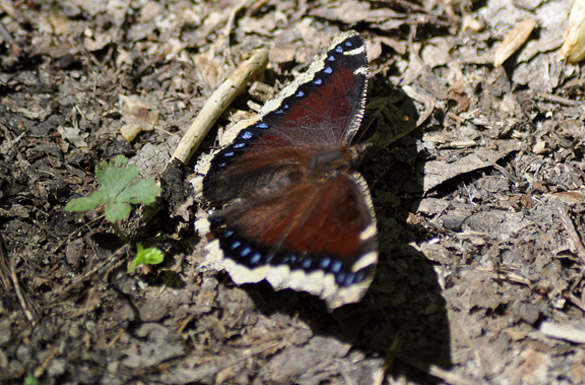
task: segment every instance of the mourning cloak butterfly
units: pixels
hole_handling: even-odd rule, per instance
[[[364,41],[355,31],[338,36],[325,54],[274,99],[266,103],[260,112],[260,119],[239,131],[228,145],[216,153],[203,180],[203,199],[216,210],[209,216],[209,230],[216,239],[205,247],[210,251],[222,253],[222,264],[236,284],[258,282],[265,279],[277,290],[287,288],[311,293],[324,299],[330,309],[360,300],[371,283],[377,260],[377,229],[369,190],[363,178],[354,168],[367,146],[350,144],[360,125],[364,111],[367,85],[368,65]]]

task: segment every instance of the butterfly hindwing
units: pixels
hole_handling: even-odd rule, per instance
[[[225,266],[236,283],[256,282],[265,278],[277,289],[287,288],[308,291],[325,299],[331,308],[359,300],[370,284],[376,259],[375,220],[371,211],[371,201],[363,198],[365,183],[358,173],[330,180],[322,189],[314,189],[310,184],[297,184],[289,190],[282,190],[269,201],[258,202],[254,205],[237,205],[227,208],[213,219],[212,226],[221,235],[219,241],[224,255],[230,262]],[[276,244],[280,246],[272,248]]]

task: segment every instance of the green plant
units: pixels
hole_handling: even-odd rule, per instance
[[[35,377],[31,375],[27,375],[24,379],[24,384],[27,385],[38,385],[40,384],[39,380],[35,378]]]
[[[141,243],[137,243],[137,255],[128,267],[128,273],[132,272],[136,267],[142,264],[158,264],[162,262],[164,258],[163,252],[157,248],[150,248],[144,249]]]
[[[116,158],[109,162],[102,161],[96,168],[96,176],[101,185],[99,189],[88,196],[74,199],[66,205],[65,210],[74,212],[87,211],[94,209],[101,205],[105,205],[105,219],[112,223],[115,223],[128,217],[131,210],[131,204],[152,204],[161,192],[161,187],[157,185],[155,181],[142,179],[135,181],[138,175],[138,170],[136,165],[127,165],[128,159],[122,155],[118,155]]]

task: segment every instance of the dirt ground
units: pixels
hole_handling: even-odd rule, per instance
[[[584,78],[580,66],[559,59],[571,0],[405,1],[219,1],[207,2],[134,0],[45,2],[34,1],[0,1],[0,290],[0,383],[5,384],[292,384],[585,384],[585,250],[581,238],[585,229]],[[236,287],[227,274],[199,268],[203,260],[193,226],[197,206],[189,183],[197,157],[214,146],[217,131],[254,114],[269,96],[302,72],[335,35],[347,29],[359,31],[367,43],[371,72],[365,126],[376,147],[360,168],[370,186],[378,221],[380,258],[374,282],[363,300],[329,313],[318,298],[290,291],[274,292],[267,283]],[[136,207],[129,219],[119,225],[129,239],[119,237],[99,209],[84,214],[63,211],[67,202],[96,190],[95,165],[124,153],[146,178],[158,178],[165,192],[154,207]],[[187,167],[166,167],[180,139],[213,91],[260,47],[270,49],[269,68],[229,107]],[[493,64],[505,36],[525,20],[535,20],[535,27],[500,67]],[[165,263],[127,273],[127,265],[135,255],[137,242],[165,251]],[[130,144],[119,132],[132,126],[142,130]]]

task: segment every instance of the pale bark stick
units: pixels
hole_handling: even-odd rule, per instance
[[[268,50],[260,50],[249,59],[240,65],[238,69],[213,93],[191,125],[179,144],[171,160],[177,159],[186,165],[197,149],[213,125],[216,121],[232,102],[243,90],[247,83],[260,72],[265,69],[268,62]]]

